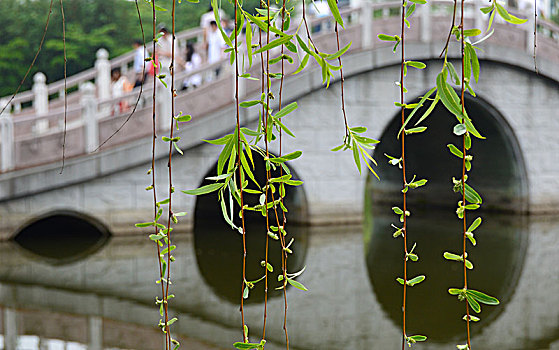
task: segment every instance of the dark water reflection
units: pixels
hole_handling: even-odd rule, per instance
[[[160,333],[154,328],[160,318],[153,301],[159,290],[154,282],[157,275],[154,245],[145,237],[115,237],[96,252],[78,261],[63,265],[52,265],[14,249],[14,243],[0,243],[0,308],[2,313],[0,331],[5,349],[15,335],[31,344],[25,349],[39,349],[38,340],[65,342],[68,349],[155,349],[160,342]],[[389,227],[395,216],[388,211],[374,209],[365,229],[346,226],[291,228],[290,234],[296,237],[291,266],[294,270],[306,265],[308,270],[298,279],[310,289],[308,293],[293,288],[288,290],[291,349],[395,349],[400,347],[400,312],[401,288],[394,280],[401,272],[401,240],[393,239]],[[484,223],[476,232],[478,246],[470,250],[475,269],[470,272],[470,286],[500,297],[501,306],[482,306],[481,321],[471,329],[476,350],[502,349],[513,350],[557,349],[559,345],[559,301],[558,256],[555,251],[559,241],[559,222],[554,219],[484,215]],[[177,247],[172,290],[177,297],[172,302],[172,314],[179,317],[175,330],[185,349],[228,349],[240,337],[239,288],[240,235],[228,230],[227,235],[209,231],[204,235],[176,235]],[[415,210],[409,229],[421,261],[410,265],[410,275],[425,274],[427,281],[410,289],[408,331],[428,334],[431,342],[415,345],[416,349],[453,349],[457,342],[463,342],[464,323],[460,320],[464,305],[446,293],[448,287],[461,285],[461,264],[443,260],[441,252],[460,250],[460,222],[451,214]],[[283,349],[283,297],[269,299],[269,313],[266,350]],[[255,341],[261,329],[263,307],[257,291],[253,292],[245,309],[245,315]],[[249,279],[262,273],[260,263],[263,242],[249,238]],[[61,250],[71,248],[60,242]]]
[[[241,235],[223,225],[207,222],[204,226],[204,230],[194,230],[194,243],[197,266],[205,281],[218,296],[234,304],[238,304],[241,296],[239,276],[242,276],[242,254],[243,248]],[[247,256],[246,265],[246,277],[248,281],[253,281],[261,278],[264,274],[264,268],[260,263],[265,260],[266,234],[265,224],[247,222],[246,227],[247,236],[246,241]],[[294,253],[289,255],[289,271],[293,272],[301,270],[304,266],[305,257],[308,246],[308,226],[292,226],[288,228],[289,236],[294,239],[290,248]],[[268,261],[272,266],[274,270],[269,276],[268,286],[269,290],[269,298],[274,298],[283,295],[281,290],[276,290],[282,283],[277,281],[277,275],[281,273],[281,256],[282,248],[280,242],[272,239],[268,239]],[[250,297],[245,302],[250,303],[261,303],[264,299],[264,281],[260,281],[250,292]],[[238,284],[239,288],[230,288]]]
[[[461,228],[462,222],[450,211],[428,210],[415,210],[408,224],[408,244],[418,243],[415,251],[420,257],[418,262],[408,264],[408,277],[412,278],[417,275],[426,275],[426,280],[420,284],[408,289],[407,328],[411,334],[428,334],[431,341],[446,343],[462,337],[466,323],[460,319],[465,313],[465,305],[447,293],[448,288],[462,288],[464,282],[462,264],[458,262],[448,261],[443,258],[443,252],[448,251],[461,255],[462,247]],[[501,217],[493,215],[475,231],[477,246],[472,248],[468,241],[468,259],[474,263],[474,270],[468,270],[468,284],[470,288],[483,291],[500,299],[501,307],[482,306],[481,321],[471,330],[474,336],[496,319],[506,307],[508,301],[516,288],[523,265],[528,242],[526,216],[505,216]],[[367,270],[374,292],[385,311],[393,322],[400,328],[402,315],[401,311],[402,287],[395,280],[396,276],[402,277],[403,238],[393,239],[391,223],[398,224],[398,219],[389,208],[373,208],[371,224],[365,233],[365,246]]]

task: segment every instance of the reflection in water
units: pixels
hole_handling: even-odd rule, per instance
[[[463,288],[463,268],[461,263],[445,260],[442,254],[447,251],[461,255],[462,244],[461,231],[461,222],[451,210],[417,210],[413,212],[414,220],[408,221],[408,230],[413,233],[408,244],[418,243],[415,251],[420,257],[418,262],[408,264],[408,274],[409,278],[422,274],[426,275],[426,281],[408,290],[407,325],[410,334],[419,333],[428,335],[431,341],[448,342],[463,337],[466,323],[461,319],[465,312],[465,305],[447,293],[448,288]],[[502,304],[498,307],[482,305],[481,321],[471,328],[474,336],[499,316],[506,306],[516,287],[523,264],[528,240],[526,218],[522,216],[483,216],[487,219],[475,232],[478,244],[475,249],[470,249],[468,258],[474,265],[474,269],[468,271],[468,284],[470,288],[482,291],[499,298]],[[393,229],[389,225],[399,221],[389,207],[377,208],[373,207],[369,220],[370,224],[365,233],[365,247],[367,268],[373,289],[384,310],[400,328],[402,315],[401,308],[402,287],[394,279],[402,276],[402,238],[392,238]]]
[[[109,238],[110,234],[106,227],[89,217],[78,213],[65,211],[60,211],[51,213],[40,218],[27,225],[16,234],[13,239],[21,248],[53,264],[65,264],[82,258],[94,252],[105,244]]]
[[[4,341],[19,335],[84,345],[90,350],[113,348],[130,349],[160,349],[162,336],[155,326],[160,318],[153,298],[158,294],[156,262],[153,243],[144,236],[115,237],[99,250],[79,261],[64,265],[51,265],[14,249],[12,243],[0,243],[0,308]],[[395,279],[400,273],[401,241],[393,239],[387,227],[394,217],[391,213],[374,212],[373,223],[365,232],[365,244],[360,227],[310,227],[298,240],[306,243],[304,262],[308,270],[298,279],[310,289],[306,293],[292,287],[288,292],[289,309],[288,322],[290,342],[293,349],[326,350],[343,349],[382,350],[399,348],[400,288]],[[470,276],[471,286],[499,296],[502,302],[498,307],[483,306],[482,322],[473,326],[476,350],[531,350],[556,349],[559,342],[559,321],[556,307],[559,303],[559,281],[557,277],[559,234],[559,221],[539,219],[526,224],[516,217],[484,216],[484,224],[475,232],[480,245],[472,251],[472,260],[476,266]],[[438,212],[436,222],[427,228],[420,222],[430,214],[416,211],[413,229],[417,234],[419,262],[411,265],[417,274],[426,273],[427,280],[411,290],[409,330],[428,334],[430,341],[413,347],[422,350],[455,349],[456,338],[462,337],[464,325],[459,320],[465,306],[445,292],[449,286],[460,285],[460,264],[442,260],[442,252],[460,245],[457,238],[449,238],[460,228],[444,227],[459,224],[452,216],[446,219]],[[173,326],[183,349],[230,349],[233,342],[239,339],[240,308],[219,295],[201,274],[202,259],[197,258],[197,238],[192,235],[176,234],[176,263],[173,273],[173,300],[171,313],[180,319]],[[271,298],[269,302],[269,324],[267,330],[266,350],[283,350],[283,298]],[[252,336],[259,337],[263,309],[261,303],[246,305],[245,314]],[[216,244],[213,254],[216,264],[229,264]],[[231,257],[240,260],[240,253]]]
[[[217,295],[232,303],[239,304],[241,296],[242,260],[243,247],[240,234],[225,225],[218,225],[206,222],[203,230],[195,230],[195,239],[194,243],[198,268],[205,281]],[[258,224],[250,222],[245,225],[247,234],[246,241],[247,254],[246,267],[246,277],[249,282],[261,278],[264,274],[264,268],[260,265],[264,259],[266,240],[266,228],[264,223]],[[292,225],[288,229],[288,237],[295,238],[291,248],[294,253],[289,255],[288,262],[289,272],[296,272],[303,268],[307,249],[308,241],[307,235],[308,227]],[[282,248],[280,242],[270,239],[269,246],[268,261],[273,266],[274,272],[268,274],[268,298],[280,297],[283,292],[275,289],[284,285],[277,281],[277,276],[281,274],[281,256]],[[260,281],[251,291],[245,303],[261,303],[264,299],[264,281]]]

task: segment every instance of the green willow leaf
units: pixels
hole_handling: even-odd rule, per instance
[[[308,289],[301,283],[293,279],[288,277],[287,279],[288,283],[292,285],[294,287],[303,291],[308,291]]]
[[[497,305],[500,303],[498,299],[494,297],[488,295],[482,292],[474,290],[469,289],[465,291],[467,295],[469,295],[476,300],[482,303],[489,305]]]
[[[481,30],[477,29],[466,29],[468,30],[464,30],[464,37],[476,36],[481,34],[482,33]]]
[[[241,108],[247,108],[261,103],[261,101],[259,100],[253,100],[249,101],[244,101],[239,104]]]
[[[446,252],[444,252],[443,255],[444,258],[448,260],[459,261],[463,261],[462,257],[458,255],[452,253]]]
[[[336,59],[344,54],[349,49],[352,44],[352,42],[351,42],[337,52],[333,54],[330,54],[326,56],[326,59],[332,60]]]
[[[275,47],[279,46],[288,42],[293,38],[293,35],[289,35],[287,36],[278,38],[260,48],[256,50],[253,54],[259,54],[259,53],[267,51]]]
[[[482,204],[482,199],[481,197],[470,185],[466,184],[465,183],[465,187],[466,191],[465,190],[466,200],[469,202],[473,204]]]
[[[405,134],[407,135],[411,134],[420,133],[424,132],[427,128],[428,127],[415,127],[417,128],[413,128],[405,130]]]
[[[470,232],[472,232],[479,227],[479,226],[482,222],[482,218],[481,217],[477,217],[468,229],[467,231]]]
[[[356,143],[354,139],[352,142],[352,149],[354,160],[360,174],[361,174],[361,163],[359,153],[359,151]]]
[[[340,14],[338,7],[337,1],[335,0],[329,0],[327,1],[331,12],[334,18],[338,24],[340,24],[341,27],[345,29],[344,26],[343,20]]]
[[[416,285],[416,284],[420,283],[425,280],[425,276],[424,275],[420,275],[415,277],[410,280],[407,281],[407,285],[412,286]]]
[[[441,100],[447,109],[452,113],[461,119],[462,119],[462,111],[460,105],[456,102],[452,93],[456,94],[452,88],[448,86],[445,77],[445,73],[440,73],[437,77],[437,84],[438,94]]]
[[[416,7],[416,5],[417,4],[413,3],[409,6],[408,7],[405,16],[405,18],[409,18],[415,11]],[[409,29],[409,24],[408,27]]]
[[[503,6],[498,3],[495,3],[495,4],[497,11],[502,18],[506,21],[512,24],[523,24],[527,22],[527,19],[521,19],[507,12],[507,11]]]
[[[378,38],[383,41],[394,41],[398,42],[399,40],[400,39],[396,36],[392,36],[384,34],[378,34]]]
[[[233,136],[232,134],[228,134],[221,138],[213,140],[202,140],[205,142],[216,145],[220,145],[227,144],[229,141]]]
[[[481,308],[479,304],[470,294],[466,294],[466,298],[470,306],[474,312],[479,313],[481,312]]]
[[[293,102],[288,105],[284,107],[279,111],[276,113],[275,118],[281,118],[292,112],[296,109],[298,108],[297,102]]]
[[[408,61],[404,63],[408,66],[410,66],[418,69],[422,69],[426,68],[426,64],[422,62],[414,61]]]
[[[416,342],[421,341],[426,341],[427,339],[427,337],[423,335],[411,335],[413,336],[409,336],[406,338],[411,339]]]
[[[306,66],[308,62],[310,56],[307,52],[305,55],[298,68],[293,74],[294,75],[300,73]]]
[[[447,146],[452,154],[458,157],[459,158],[463,158],[463,152],[459,150],[456,146],[452,144],[448,144]]]
[[[448,291],[449,294],[454,295],[460,295],[464,290],[462,289],[450,288]]]
[[[225,185],[222,183],[213,183],[215,184],[211,184],[200,187],[196,189],[182,191],[183,193],[191,195],[200,195],[210,193],[215,191],[223,187]]]
[[[237,342],[232,345],[237,349],[242,350],[259,349],[260,344],[254,343],[249,343]]]

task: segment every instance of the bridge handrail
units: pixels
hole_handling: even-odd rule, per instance
[[[63,79],[47,84],[48,94],[52,95],[59,92],[62,96],[65,84],[67,88],[78,86],[84,82],[94,80],[97,74],[97,70],[93,67],[68,77],[65,82]],[[127,66],[129,64],[134,61],[134,50],[126,53],[109,60],[111,68]],[[194,28],[182,31],[176,34],[176,39],[180,41],[184,41],[200,37],[203,33],[203,29],[199,28]],[[29,90],[17,94],[12,101],[12,105],[20,105],[27,102],[31,102],[34,97],[33,91]],[[151,53],[153,47],[146,42],[146,50]]]

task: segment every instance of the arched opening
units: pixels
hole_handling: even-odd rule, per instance
[[[472,147],[469,154],[473,155],[472,169],[468,174],[468,181],[482,196],[484,201],[483,210],[523,212],[527,210],[528,196],[527,175],[523,158],[518,142],[510,126],[498,111],[479,97],[473,98],[466,94],[466,107],[476,127],[486,139],[482,140],[473,138]],[[452,143],[461,149],[462,139],[451,132],[457,121],[440,102],[430,116],[421,124],[428,127],[426,131],[406,138],[406,165],[410,179],[414,174],[429,181],[426,187],[413,192],[408,200],[431,206],[446,207],[455,206],[458,200],[456,194],[452,192],[452,177],[460,178],[462,170],[462,165],[458,158],[449,152],[447,145]],[[401,171],[398,167],[388,164],[385,154],[400,158],[400,140],[395,137],[401,126],[400,114],[393,118],[383,133],[379,144],[374,152],[375,158],[379,162],[377,170],[382,182],[368,181],[367,193],[375,204],[397,202],[401,196]],[[423,113],[421,109],[410,122],[412,126]]]
[[[15,243],[26,251],[52,264],[66,264],[83,258],[95,252],[105,244],[110,237],[110,233],[106,226],[97,220],[89,216],[73,211],[60,210],[47,213],[27,223],[14,235],[12,239]]]
[[[243,253],[242,236],[225,221],[222,215],[222,209],[215,192],[197,197],[194,218],[194,243],[198,269],[206,282],[219,297],[232,303],[239,303],[241,296],[242,260]],[[288,258],[288,272],[296,272],[303,268],[308,242],[307,226],[298,223],[306,222],[307,206],[303,186],[286,186],[285,206],[289,210],[286,214],[287,222],[286,228],[287,232],[286,243],[294,239],[291,248],[293,252]],[[266,235],[265,217],[259,212],[245,211],[246,246],[247,250],[246,277],[248,281],[256,280],[264,275],[264,269],[261,265],[265,255]],[[282,249],[279,240],[268,239],[269,251],[268,259],[274,270],[269,274],[268,285],[268,298],[281,296],[281,290],[274,290],[283,284],[277,280],[277,275],[281,273],[281,257]],[[267,181],[264,160],[253,153],[255,165],[254,174],[257,181],[261,184]],[[264,301],[264,285],[263,280],[251,290],[245,303],[257,303]],[[260,194],[244,194],[244,202],[250,205],[258,204]],[[235,225],[240,226],[241,222],[239,215],[240,208],[234,200],[233,216]],[[269,208],[270,225],[277,226],[275,211]],[[215,176],[217,169],[216,163],[205,177]],[[272,172],[272,177],[280,177],[280,172],[278,168]],[[201,186],[214,182],[206,179],[199,185]],[[280,222],[283,220],[281,209],[277,208]],[[292,179],[298,179],[296,173],[291,169]],[[251,181],[249,188],[255,188]]]
[[[409,180],[415,173],[418,179],[429,179],[426,186],[408,192],[408,209],[412,214],[408,223],[408,249],[417,242],[415,251],[420,257],[418,262],[408,264],[408,276],[427,275],[424,282],[410,289],[408,294],[407,323],[409,333],[427,334],[432,341],[445,343],[463,337],[465,305],[447,293],[448,288],[463,286],[462,264],[443,259],[444,251],[462,254],[462,224],[454,212],[461,195],[452,192],[452,177],[460,178],[462,169],[461,161],[449,152],[446,144],[453,143],[461,149],[461,138],[451,133],[457,120],[440,104],[424,124],[428,129],[423,133],[406,138],[406,165]],[[526,217],[509,213],[525,211],[527,203],[527,184],[524,164],[518,143],[510,127],[496,110],[480,99],[467,98],[468,112],[477,128],[487,139],[473,141],[472,153],[474,158],[468,181],[481,195],[484,201],[482,210],[469,213],[470,223],[478,216],[483,217],[483,224],[475,232],[478,245],[468,250],[469,258],[475,265],[468,273],[469,286],[498,297],[502,304],[498,307],[482,306],[481,322],[472,329],[473,335],[477,334],[500,315],[514,292],[521,272],[528,243]],[[365,200],[365,253],[369,279],[377,299],[391,320],[401,326],[401,285],[394,280],[402,275],[403,248],[401,238],[393,239],[391,223],[398,225],[398,219],[391,210],[392,206],[402,206],[402,170],[389,164],[384,154],[400,157],[400,140],[395,137],[402,123],[398,114],[386,129],[375,152],[381,182],[368,178]]]

